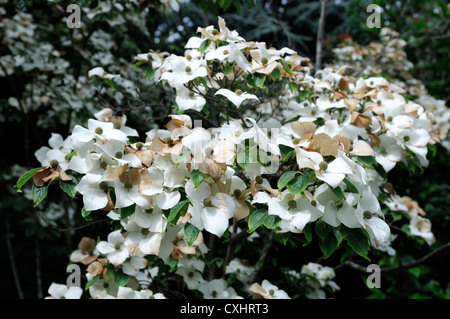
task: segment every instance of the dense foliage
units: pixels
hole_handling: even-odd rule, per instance
[[[6,88],[1,95],[3,137],[15,136],[10,157],[3,157],[2,219],[6,228],[3,236],[10,263],[2,265],[2,272],[13,272],[15,282],[4,283],[11,298],[17,289],[19,297],[114,298],[298,298],[353,297],[448,298],[450,284],[444,261],[449,240],[448,186],[441,178],[448,150],[449,112],[445,101],[449,94],[443,66],[448,62],[448,6],[438,1],[409,4],[398,9],[395,2],[382,4],[384,27],[376,30],[365,28],[367,2],[362,1],[348,10],[345,1],[328,4],[324,67],[316,71],[312,62],[320,2],[277,2],[199,1],[188,3],[143,1],[82,1],[82,29],[66,27],[66,3],[23,1],[20,5],[7,3],[0,7],[2,40],[0,79]],[[83,267],[82,289],[65,287],[67,261]],[[381,288],[368,288],[365,283],[367,264],[385,266]],[[438,50],[429,53],[420,46],[427,37]],[[441,248],[434,260],[413,261]],[[432,34],[432,25],[440,25],[439,34]],[[413,17],[402,25],[396,18]]]

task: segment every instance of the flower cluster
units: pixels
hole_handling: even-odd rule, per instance
[[[160,297],[141,284],[152,273],[154,256],[168,264],[176,263],[176,274],[181,276],[189,289],[198,291],[205,298],[241,298],[252,295],[258,298],[289,298],[288,294],[265,279],[257,282],[258,268],[234,257],[232,241],[251,246],[251,234],[264,227],[277,234],[309,235],[314,224],[326,258],[344,241],[359,254],[366,257],[370,247],[393,255],[392,236],[383,207],[401,211],[403,206],[393,208],[393,202],[398,201],[387,185],[387,174],[400,162],[416,161],[417,165],[426,166],[429,146],[447,139],[448,111],[434,106],[441,102],[424,98],[414,101],[405,98],[403,89],[381,77],[356,78],[346,75],[345,68],[326,68],[311,76],[311,62],[288,48],[268,48],[265,43],[247,41],[226,26],[224,19],[219,18],[218,27],[198,28],[199,37],[192,37],[187,42],[184,56],[152,52],[137,55],[138,63],[149,63],[154,70],[155,79],[171,88],[175,95],[175,108],[164,127],[150,130],[143,139],[135,129],[128,127],[126,115],[115,116],[110,108],[101,110],[84,126],[76,125],[67,140],[54,134],[48,147],[35,153],[42,165],[59,171],[59,178],[66,169],[82,176],[74,189],[83,196],[84,216],[100,209],[117,225],[107,238],[98,242],[87,239],[70,260],[88,265],[89,291],[92,298],[137,298]],[[204,238],[228,238],[230,251],[225,258],[223,277],[234,274],[236,287],[223,278],[205,278],[206,256],[212,249]],[[301,272],[318,278],[319,282],[313,296],[325,296],[321,290],[325,285],[338,289],[328,268],[307,264]],[[419,236],[430,230],[428,220],[413,214],[414,235]],[[90,73],[113,81],[115,76],[96,68]],[[60,289],[55,295],[68,294]],[[51,182],[54,174],[44,180]]]

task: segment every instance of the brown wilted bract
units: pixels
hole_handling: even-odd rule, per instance
[[[53,168],[50,166],[38,171],[34,172],[32,176],[32,179],[35,186],[40,187],[44,186],[45,184],[55,180],[59,180],[59,179],[66,182],[71,181],[72,181],[72,178],[68,176],[62,168],[58,165],[57,167]]]
[[[351,124],[358,127],[362,128],[366,128],[371,125],[372,121],[372,117],[366,114],[360,113],[352,110],[351,115],[352,120]]]

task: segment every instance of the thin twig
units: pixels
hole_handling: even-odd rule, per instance
[[[326,10],[328,3],[329,0],[321,0],[321,8],[319,21],[318,28],[316,44],[316,48],[315,65],[316,71],[321,69],[322,63],[322,52],[323,38],[325,26]]]
[[[400,270],[404,270],[412,268],[418,266],[427,262],[431,259],[437,255],[450,248],[450,242],[434,250],[428,254],[417,260],[407,263],[394,266],[386,267],[381,267],[380,270],[381,272],[386,273],[392,272]],[[348,266],[352,268],[361,272],[367,272],[367,268],[349,260],[348,260],[343,263],[335,267],[334,270],[337,270],[344,267],[344,266]]]
[[[6,237],[8,252],[9,255],[11,268],[12,270],[15,283],[19,298],[24,300],[24,295],[21,287],[20,280],[15,262],[12,244],[11,241],[11,237],[10,226],[9,221],[7,216],[6,219]]]

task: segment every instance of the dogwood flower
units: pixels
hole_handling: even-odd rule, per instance
[[[83,291],[80,287],[72,286],[73,287],[68,287],[65,285],[54,283],[52,283],[49,288],[48,291],[50,295],[50,297],[46,297],[46,299],[80,299],[82,295]]]
[[[261,298],[268,299],[291,299],[287,293],[271,283],[268,280],[264,279],[261,284],[261,285],[257,283],[252,284],[252,285],[248,290],[252,292],[256,295]]]
[[[105,255],[112,264],[117,267],[123,264],[129,256],[128,248],[124,245],[125,239],[120,230],[112,231],[108,236],[108,241],[100,241],[97,245],[97,249],[100,253]]]
[[[256,95],[247,93],[248,92],[243,92],[239,89],[234,92],[223,88],[218,90],[215,94],[216,95],[220,95],[224,96],[238,108],[239,108],[243,101],[250,99],[251,99],[259,101],[258,97]]]

